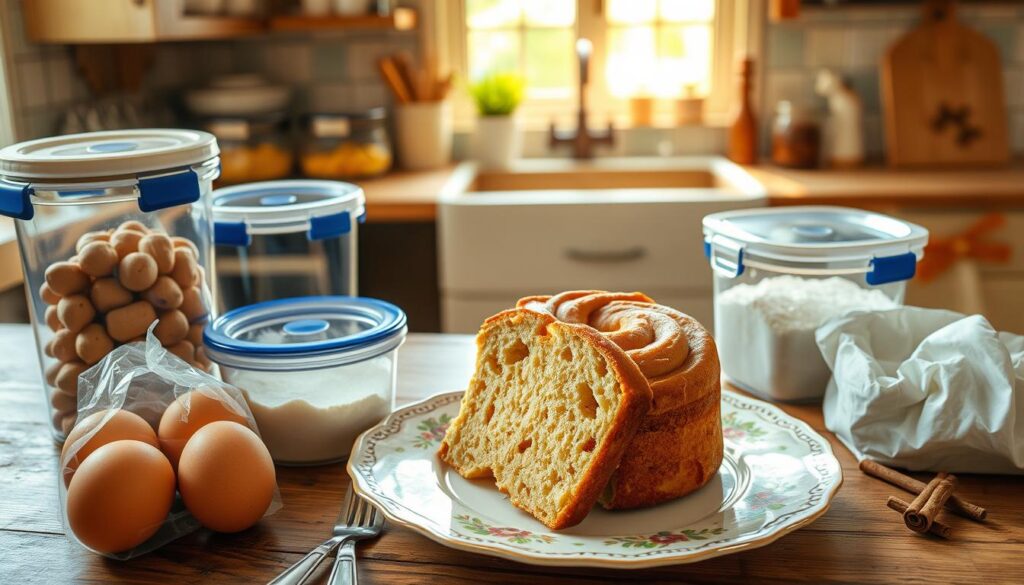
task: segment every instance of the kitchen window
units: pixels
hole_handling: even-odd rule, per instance
[[[749,0],[461,0],[453,3],[452,13],[444,16],[448,21],[449,54],[452,66],[464,80],[472,81],[488,73],[513,71],[523,76],[527,83],[526,100],[519,111],[528,128],[541,129],[553,121],[568,125],[574,118],[577,96],[577,61],[574,49],[576,38],[585,37],[594,42],[587,99],[593,125],[602,125],[610,116],[618,127],[629,127],[629,98],[640,96],[656,98],[655,123],[660,126],[674,126],[675,100],[684,96],[705,98],[705,123],[721,124],[727,121],[735,85],[735,63],[746,48]],[[458,125],[467,128],[475,114],[471,101],[460,95],[456,107]]]

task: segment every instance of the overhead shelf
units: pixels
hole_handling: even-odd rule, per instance
[[[410,8],[395,8],[390,15],[329,16],[307,16],[303,15],[285,16],[277,16],[270,19],[270,29],[280,31],[306,31],[329,30],[363,29],[413,30],[416,26],[417,20],[416,11]]]

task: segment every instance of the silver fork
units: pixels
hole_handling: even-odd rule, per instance
[[[315,548],[269,583],[269,585],[302,585],[318,567],[336,548],[354,540],[376,537],[380,533],[384,517],[370,504],[355,494],[350,486],[348,490],[339,515],[333,528],[331,537]],[[351,555],[351,571],[354,576],[354,548],[350,547]],[[332,579],[339,570],[337,560],[332,574]],[[350,583],[355,583],[354,577]]]
[[[357,577],[355,547],[356,542],[378,536],[382,528],[384,520],[383,514],[370,504],[366,503],[363,516],[360,525],[366,528],[360,533],[353,535],[343,543],[338,550],[329,580],[327,585],[357,585]]]

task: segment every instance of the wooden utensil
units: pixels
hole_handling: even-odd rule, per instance
[[[378,67],[383,79],[394,95],[399,104],[405,104],[414,100],[411,92],[393,58],[384,56],[378,62]]]
[[[956,21],[954,0],[930,0],[925,3],[923,22],[891,46],[883,57],[881,87],[885,120],[886,151],[888,163],[894,166],[998,165],[1009,161],[1008,133],[1001,64],[998,49],[989,39]]]

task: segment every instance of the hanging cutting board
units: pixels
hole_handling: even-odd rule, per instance
[[[1003,164],[1009,161],[1008,132],[1000,55],[997,47],[988,38],[956,21],[955,3],[951,0],[930,0],[925,2],[923,22],[894,43],[883,56],[881,84],[885,123],[886,155],[891,166],[978,166]]]

